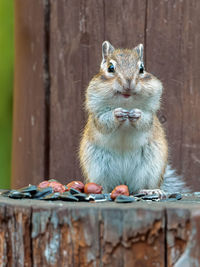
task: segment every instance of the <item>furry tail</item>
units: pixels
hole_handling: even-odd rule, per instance
[[[161,187],[162,190],[169,193],[173,193],[177,192],[182,193],[190,192],[191,190],[190,188],[186,186],[186,184],[181,176],[178,176],[175,171],[175,170],[172,169],[170,165],[167,165],[167,167],[164,176],[164,181]]]

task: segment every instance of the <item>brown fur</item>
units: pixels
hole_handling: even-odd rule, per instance
[[[91,173],[89,161],[93,159],[93,155],[87,155],[89,146],[93,146],[106,151],[115,151],[111,153],[120,153],[129,149],[134,149],[141,142],[146,142],[146,137],[149,144],[154,146],[159,156],[162,160],[159,166],[160,170],[157,185],[159,188],[162,183],[168,157],[168,147],[164,131],[156,115],[160,105],[160,99],[162,92],[162,85],[160,81],[150,73],[139,74],[139,65],[142,60],[142,56],[138,53],[139,49],[137,48],[131,50],[125,49],[119,49],[113,50],[111,46],[112,52],[104,55],[101,67],[99,73],[93,77],[86,91],[86,109],[88,113],[88,120],[84,130],[79,152],[81,165],[84,175],[87,181],[94,181]],[[141,110],[141,118],[133,121],[126,118],[123,122],[114,117],[114,110],[121,107],[129,111],[133,109]],[[116,64],[115,73],[108,73],[107,69],[111,61]],[[133,139],[133,144],[127,145],[130,130],[130,135],[137,136],[134,138],[139,138],[138,141]],[[132,95],[126,99],[122,97],[123,93],[128,91]],[[115,137],[122,141],[116,141],[116,145],[112,149],[111,145]],[[125,123],[124,121],[128,121],[130,127],[124,130],[123,129]],[[102,183],[105,183],[106,177],[102,177]],[[115,136],[119,131],[119,137]],[[108,137],[113,134],[113,138]],[[105,147],[107,142],[109,147]],[[106,188],[110,188],[108,183]],[[100,166],[102,162],[98,162]],[[144,141],[142,138],[144,134]],[[123,141],[125,145],[123,148]],[[114,182],[110,181],[114,185]]]

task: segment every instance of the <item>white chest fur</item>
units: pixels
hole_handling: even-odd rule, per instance
[[[128,185],[130,191],[135,192],[141,189],[148,188],[157,188],[159,183],[163,165],[163,161],[159,144],[153,142],[149,143],[147,134],[141,135],[141,132],[138,139],[134,134],[130,135],[130,133],[123,131],[123,134],[118,132],[115,137],[113,135],[101,138],[98,137],[99,143],[95,144],[87,143],[85,150],[85,162],[87,162],[88,176],[91,182],[95,182],[101,184],[105,190],[109,192],[116,186],[122,184]]]

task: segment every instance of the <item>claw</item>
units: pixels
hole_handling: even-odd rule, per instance
[[[141,111],[137,109],[134,109],[130,111],[129,114],[129,119],[133,121],[134,121],[138,120],[141,116]]]
[[[114,110],[114,114],[116,118],[120,121],[125,121],[128,117],[129,112],[127,110],[120,108],[118,108]]]
[[[141,190],[137,193],[141,194],[150,195],[155,195],[155,194],[159,196],[160,199],[164,199],[168,196],[167,195],[163,190],[159,189],[145,189]]]

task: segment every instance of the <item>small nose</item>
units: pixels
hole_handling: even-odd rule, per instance
[[[131,85],[132,79],[130,78],[128,78],[126,79],[127,83],[127,89],[131,90],[129,89],[131,89]]]
[[[131,87],[131,83],[132,79],[128,78],[127,79],[127,84],[129,86],[127,86],[129,90]]]

